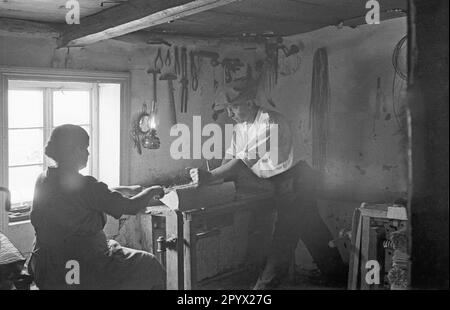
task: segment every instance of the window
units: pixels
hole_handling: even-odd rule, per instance
[[[29,211],[33,197],[35,181],[40,173],[48,167],[54,165],[51,159],[44,155],[44,148],[54,127],[64,124],[74,124],[83,127],[90,136],[90,144],[89,149],[90,155],[87,167],[79,172],[85,175],[92,175],[112,186],[119,185],[120,133],[120,104],[120,84],[60,82],[26,81],[10,81],[8,89],[8,185],[11,192],[12,213],[16,212],[16,216],[21,217],[20,213]],[[115,134],[118,139],[111,139],[111,134]]]
[[[44,147],[52,129],[58,124],[66,122],[76,123],[86,127],[91,137],[89,165],[83,173],[92,175],[112,187],[121,184],[129,184],[130,153],[127,144],[129,136],[128,130],[130,115],[129,92],[130,74],[126,72],[109,72],[59,69],[0,67],[0,138],[0,186],[10,189],[14,205],[9,213],[5,208],[5,194],[0,192],[0,231],[6,231],[28,217],[30,202],[34,194],[34,187],[37,175],[52,163],[44,156]],[[33,233],[27,221],[21,223],[27,233]]]

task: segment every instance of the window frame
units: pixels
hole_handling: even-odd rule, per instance
[[[0,186],[8,187],[9,162],[8,155],[8,92],[10,81],[41,81],[46,83],[51,82],[69,82],[98,84],[103,83],[111,83],[120,84],[121,95],[120,102],[120,167],[119,176],[120,184],[129,184],[129,179],[130,151],[129,153],[130,143],[126,129],[130,124],[130,72],[124,72],[92,71],[42,68],[10,67],[4,67],[0,66],[0,150]],[[9,224],[8,215],[5,209],[4,203],[6,196],[0,192],[0,230],[6,230]],[[98,117],[97,113],[91,113],[91,117]]]
[[[56,83],[40,81],[30,81],[14,80],[13,84],[8,86],[8,92],[12,90],[19,90],[28,91],[37,90],[42,92],[43,100],[43,123],[42,127],[24,127],[10,128],[8,124],[8,139],[10,130],[43,129],[43,149],[50,136],[52,130],[55,126],[53,113],[54,109],[54,92],[61,90],[66,91],[89,91],[89,124],[78,124],[81,126],[89,126],[90,144],[90,149],[89,174],[98,179],[99,147],[99,143],[98,139],[99,131],[99,112],[98,83],[86,83],[60,82]],[[43,155],[41,163],[33,164],[14,165],[12,166],[8,164],[8,176],[9,174],[9,169],[13,167],[19,167],[42,166],[44,171],[48,167],[45,155]],[[18,210],[22,206],[19,204],[11,204],[11,211]],[[22,201],[21,203],[31,203],[31,201]]]

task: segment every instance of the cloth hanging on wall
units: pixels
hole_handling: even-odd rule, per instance
[[[328,120],[330,100],[330,93],[327,49],[324,47],[316,50],[313,59],[313,66],[310,111],[309,125],[312,130],[312,166],[322,172],[324,171],[326,162],[327,154],[328,128]]]

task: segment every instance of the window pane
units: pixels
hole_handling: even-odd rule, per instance
[[[120,184],[119,172],[120,162],[120,108],[121,88],[121,84],[99,84],[99,134],[98,138],[99,144],[98,164],[99,180],[113,187]]]
[[[91,134],[90,130],[91,126],[81,126],[87,133],[89,135],[90,139],[89,143],[91,146],[92,142]]]
[[[9,168],[9,188],[11,192],[11,200],[12,204],[25,202],[32,201],[34,192],[34,188],[36,180],[39,175],[43,170],[43,166],[30,166],[28,167],[23,167]]]
[[[64,124],[90,124],[90,91],[66,91],[62,90],[60,91],[53,91],[53,122],[54,126],[58,126]]]
[[[9,128],[18,128],[41,127],[43,126],[43,91],[39,90],[8,90],[8,123]]]
[[[90,159],[89,157],[87,164],[87,166],[78,172],[81,174],[85,176],[89,175],[93,175],[92,174],[90,170]]]
[[[9,131],[9,166],[20,165],[35,164],[39,164],[43,162],[43,129],[14,129]]]

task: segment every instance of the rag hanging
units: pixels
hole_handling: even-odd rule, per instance
[[[327,155],[328,127],[328,118],[330,102],[330,92],[328,66],[328,60],[327,49],[324,47],[316,50],[313,59],[313,66],[312,83],[310,107],[310,117],[309,122],[310,130],[312,127],[312,161],[313,167],[324,173]]]

